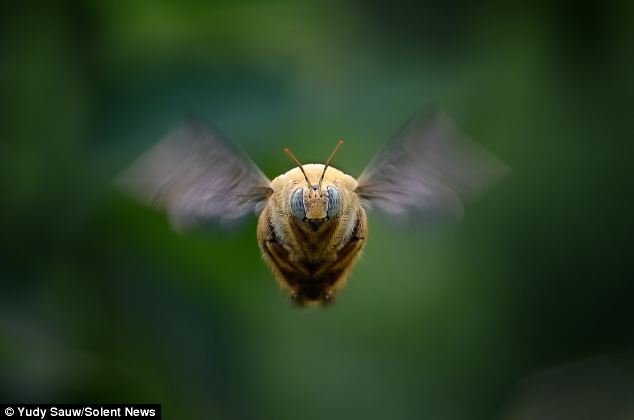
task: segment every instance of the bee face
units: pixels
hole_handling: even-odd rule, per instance
[[[296,167],[274,179],[270,184],[273,190],[272,199],[277,205],[281,205],[295,219],[309,223],[316,223],[330,221],[341,216],[343,211],[347,208],[343,203],[352,196],[357,196],[354,192],[357,183],[354,178],[333,167],[329,167],[320,190],[317,183],[306,184],[302,174]],[[323,171],[324,165],[318,164],[305,164],[303,167],[311,181]]]
[[[336,187],[330,185],[320,190],[318,184],[314,184],[309,187],[301,187],[297,188],[291,193],[289,205],[293,216],[299,220],[309,223],[316,229],[324,223],[337,217],[341,209],[341,195],[339,191]]]

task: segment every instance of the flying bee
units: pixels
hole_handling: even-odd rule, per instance
[[[379,151],[357,179],[329,165],[344,141],[339,141],[324,164],[301,164],[289,149],[284,150],[297,166],[270,181],[240,148],[225,138],[218,129],[200,117],[189,117],[125,171],[119,179],[122,186],[146,202],[167,212],[174,228],[179,231],[204,222],[236,219],[248,213],[260,213],[257,229],[257,239],[263,258],[282,287],[288,291],[293,302],[300,306],[310,303],[329,304],[343,286],[360,257],[368,236],[366,209],[372,207],[393,218],[428,218],[438,216],[460,218],[463,212],[463,205],[480,190],[506,173],[506,166],[479,146],[466,138],[443,112],[436,111],[411,118]]]

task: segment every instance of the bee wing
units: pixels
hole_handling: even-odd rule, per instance
[[[414,215],[448,217],[458,219],[462,217],[464,210],[464,202],[470,200],[481,190],[509,172],[508,167],[477,144],[471,141],[454,125],[449,117],[441,111],[435,111],[412,118],[382,147],[360,177],[356,191],[364,203],[370,207],[375,207],[390,215],[407,217]]]
[[[220,221],[237,218],[249,212],[261,209],[272,191],[267,178],[241,149],[224,137],[220,131],[200,117],[190,116],[173,130],[122,173],[116,181],[121,187],[150,205],[166,211],[174,228],[178,230],[183,230],[199,222],[216,220]]]

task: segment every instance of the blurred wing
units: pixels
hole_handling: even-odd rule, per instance
[[[202,118],[190,117],[169,133],[163,139],[129,167],[118,179],[117,183],[134,195],[149,204],[167,211],[175,229],[183,230],[199,222],[233,219],[252,211],[261,210],[271,192],[270,182],[244,152],[228,140],[214,127]]]
[[[447,115],[437,110],[424,116],[414,117],[407,123],[384,145],[361,175],[356,192],[367,206],[375,207],[390,215],[409,217],[413,215],[449,217],[457,219],[462,217],[464,210],[464,202],[472,198],[482,189],[509,172],[508,167],[481,147],[471,141],[455,126]]]

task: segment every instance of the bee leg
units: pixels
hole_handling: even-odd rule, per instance
[[[291,300],[292,304],[296,307],[301,308],[305,307],[306,301],[302,295],[298,292],[296,291],[291,293]]]
[[[333,295],[344,286],[346,281],[359,258],[365,245],[367,233],[367,220],[364,212],[360,212],[357,224],[352,235],[346,244],[338,251],[337,258],[330,263],[320,269],[314,276],[325,278],[330,285],[326,292]]]
[[[323,306],[329,306],[335,303],[335,298],[334,294],[330,291],[326,291],[323,295],[319,303]]]
[[[290,261],[289,253],[280,242],[276,236],[270,221],[268,209],[265,209],[261,215],[258,225],[258,243],[260,247],[264,261],[266,262],[281,286],[292,294],[297,294],[298,282],[309,275],[306,270]],[[304,298],[298,293],[296,301],[301,302]]]

